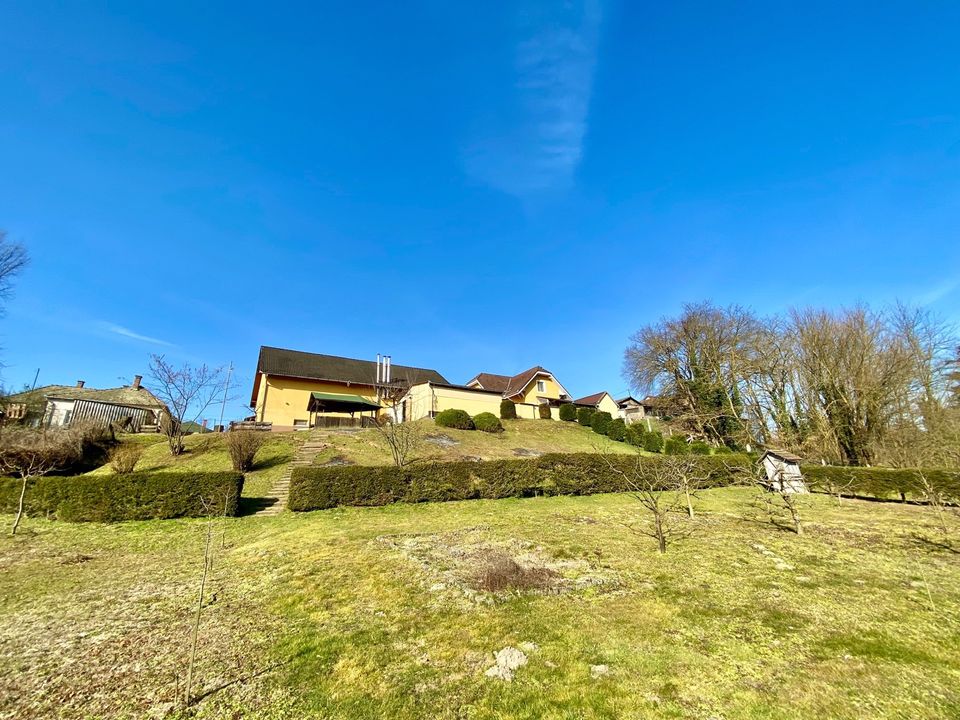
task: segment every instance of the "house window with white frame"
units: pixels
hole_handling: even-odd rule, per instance
[[[543,380],[538,380],[537,383],[537,391],[542,393],[546,391],[545,381]]]

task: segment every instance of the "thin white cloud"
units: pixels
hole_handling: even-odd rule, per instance
[[[951,294],[960,287],[960,278],[955,278],[940,283],[916,297],[916,302],[921,306],[933,305]]]
[[[101,328],[113,334],[139,341],[157,345],[172,347],[173,343],[168,342],[164,340],[141,334],[133,331],[127,328],[113,323],[105,322],[100,322]]]
[[[547,13],[529,13],[537,20],[526,28],[516,50],[516,100],[518,112],[511,127],[499,127],[486,138],[470,147],[466,155],[467,171],[476,178],[506,192],[519,196],[570,186],[582,156],[584,139],[588,128],[588,115],[597,51],[601,14],[598,0],[579,0]]]

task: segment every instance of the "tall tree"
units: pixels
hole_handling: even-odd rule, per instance
[[[12,292],[13,280],[29,263],[29,257],[26,250],[22,245],[8,241],[5,231],[0,230],[0,301],[6,300]],[[0,311],[2,311],[2,304],[0,304]]]

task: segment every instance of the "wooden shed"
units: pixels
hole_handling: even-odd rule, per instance
[[[799,456],[783,450],[768,449],[761,458],[760,462],[764,470],[768,487],[778,492],[797,493],[808,493],[799,465],[802,460]]]

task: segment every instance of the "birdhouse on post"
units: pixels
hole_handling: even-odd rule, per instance
[[[766,478],[766,485],[770,490],[783,493],[807,493],[808,490],[800,470],[801,458],[789,452],[771,449],[766,451],[760,459]]]

